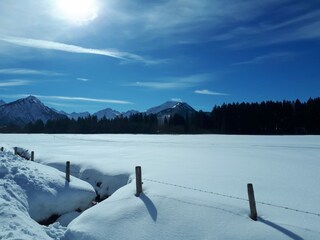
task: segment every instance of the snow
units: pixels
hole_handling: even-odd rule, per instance
[[[146,114],[157,114],[162,111],[168,109],[172,108],[179,102],[173,101],[169,101],[165,102],[165,103],[158,106],[156,106],[151,108],[146,111]]]
[[[75,218],[79,217],[81,213],[76,211],[68,213],[67,213],[59,217],[56,221],[56,222],[60,223],[61,226],[67,227],[69,223],[75,219]]]
[[[69,184],[65,179],[65,174],[51,167],[26,160],[7,151],[0,153],[0,239],[53,239],[60,239],[52,236],[60,236],[59,232],[64,234],[65,229],[58,225],[49,227],[45,229],[36,222],[45,220],[55,214],[59,215],[73,211],[76,209],[80,209],[84,210],[90,206],[91,202],[95,197],[95,192],[91,185],[79,179],[72,177]]]
[[[65,115],[59,114],[43,104],[40,100],[33,96],[29,96],[29,97],[18,100],[13,102],[1,105],[0,108],[1,124],[4,125],[10,123],[14,123],[17,125],[23,126],[31,122],[34,122],[39,119],[46,123],[50,119],[54,119],[63,118]]]
[[[15,150],[17,155],[19,155],[19,156],[28,160],[31,159],[31,154],[30,154],[28,149],[26,149],[19,147],[14,147]]]
[[[49,229],[52,236],[69,240],[78,239],[232,239],[320,239],[320,192],[317,187],[320,181],[319,168],[320,136],[236,136],[214,135],[40,135],[0,135],[0,141],[7,150],[15,146],[20,146],[35,152],[35,161],[64,171],[65,161],[71,161],[71,171],[73,175],[89,182],[99,194],[110,197],[85,211],[77,217],[70,211],[54,224],[42,229]],[[14,178],[12,167],[0,170],[0,179],[7,182],[2,186],[10,186],[12,192],[16,192],[12,200],[8,201],[1,197],[0,209],[1,219],[8,219],[10,212],[2,209],[20,209],[19,213],[27,215],[25,211],[27,204],[24,191],[19,191],[20,185],[14,185],[14,181],[3,177],[9,174]],[[257,203],[258,221],[254,221],[249,218],[249,205],[247,199],[246,183],[253,183]],[[134,170],[135,166],[142,166],[143,192],[139,197],[135,197],[135,180]],[[302,212],[271,206],[266,204],[276,205],[303,211]],[[27,229],[33,234],[40,234],[35,227]],[[30,175],[23,173],[27,177],[21,182],[28,182]],[[1,194],[8,192],[2,189]],[[42,231],[49,236],[47,230]]]

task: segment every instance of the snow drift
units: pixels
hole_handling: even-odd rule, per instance
[[[95,192],[91,185],[81,180],[72,177],[70,183],[65,181],[65,174],[51,167],[26,160],[9,152],[0,152],[0,239],[16,238],[23,239],[50,239],[46,233],[52,228],[52,226],[46,229],[37,223],[46,219],[53,215],[60,215],[77,210],[84,210],[88,208],[91,202],[95,197]],[[59,225],[54,226],[59,229]]]

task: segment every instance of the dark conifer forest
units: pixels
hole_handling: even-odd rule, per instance
[[[105,118],[98,120],[96,116],[90,116],[76,120],[67,118],[56,120],[50,120],[45,123],[40,120],[22,127],[11,125],[1,127],[0,131],[3,133],[77,133],[81,134],[108,133],[159,134],[243,134],[266,135],[301,134],[320,134],[320,98],[315,98],[302,103],[298,100],[294,101],[286,101],[278,102],[270,101],[258,103],[240,103],[224,104],[220,106],[215,106],[211,112],[198,111],[190,115],[184,116],[177,114],[160,118],[156,114],[147,115],[143,113],[134,114],[129,117],[119,117],[112,119]]]

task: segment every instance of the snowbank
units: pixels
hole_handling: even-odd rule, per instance
[[[55,214],[59,215],[79,209],[83,210],[87,208],[95,197],[95,192],[91,185],[78,179],[72,177],[70,183],[66,182],[64,173],[61,172],[54,168],[26,160],[9,152],[0,152],[0,234],[0,239],[8,239],[12,238],[17,239],[50,239],[52,238],[59,239],[65,230],[58,225],[51,226],[47,228],[43,228],[38,222],[46,219]]]
[[[130,180],[130,174],[125,172],[121,174],[119,173],[104,171],[104,169],[98,168],[92,168],[92,166],[84,166],[80,167],[79,165],[71,164],[70,174],[75,177],[85,181],[91,184],[94,188],[97,194],[101,200],[105,199],[111,195],[120,188],[126,185]],[[48,165],[56,168],[61,171],[65,171],[65,163],[49,163]]]

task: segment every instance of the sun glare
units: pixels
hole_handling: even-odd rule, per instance
[[[80,25],[84,25],[95,19],[98,15],[98,4],[96,0],[57,0],[57,2],[58,14],[64,19],[74,24]]]

